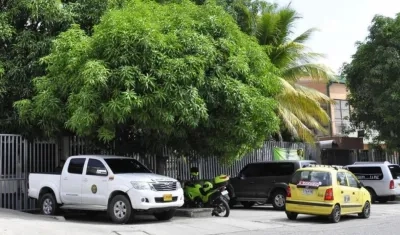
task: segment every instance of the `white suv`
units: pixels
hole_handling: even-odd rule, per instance
[[[386,161],[384,162],[356,162],[352,165],[348,165],[344,167],[350,171],[362,182],[365,187],[370,193],[372,202],[379,201],[380,203],[384,203],[388,201],[394,201],[396,198],[396,196],[400,196],[400,166]]]

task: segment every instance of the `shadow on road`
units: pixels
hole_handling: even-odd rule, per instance
[[[292,221],[286,218],[286,216],[285,214],[285,218],[281,218],[273,219],[273,220],[278,222],[293,223],[312,223],[325,224],[329,224],[332,222],[329,222],[328,218],[323,216],[319,216],[299,215],[297,219],[298,220]],[[341,218],[340,223],[360,219],[355,215],[343,215]]]
[[[70,222],[88,224],[94,224],[115,225],[108,216],[106,212],[99,212],[98,214],[94,215],[89,215],[83,212],[76,212],[64,211],[57,215],[58,216],[64,217],[66,221]],[[170,221],[159,221],[152,215],[144,215],[140,214],[140,215],[135,216],[134,222],[129,224],[139,224],[137,225],[146,224],[154,224],[167,223]],[[34,211],[29,213],[30,214],[43,216],[37,211]]]
[[[94,215],[88,215],[84,213],[75,213],[67,212],[63,214],[63,215],[66,220],[67,221],[76,223],[93,224],[111,224],[115,225],[107,215],[106,212],[93,216]],[[137,215],[132,223],[126,225],[135,224],[141,225],[144,224],[154,224],[167,223],[170,221],[158,221],[154,216],[150,215]]]
[[[250,208],[244,208],[243,206],[239,205],[238,205],[230,209],[236,210],[240,210],[253,211],[251,210],[260,211],[268,211],[282,213],[282,211],[275,210],[272,206],[266,205],[254,206]]]
[[[400,201],[389,201],[385,203],[374,202],[372,205],[376,206],[385,205],[399,205],[400,203]]]

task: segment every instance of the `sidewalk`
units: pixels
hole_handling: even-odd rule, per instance
[[[242,219],[241,217],[246,215],[251,216],[254,212],[234,211],[232,212],[238,215],[227,218],[217,218],[213,217],[207,218],[181,218],[177,217],[169,222],[161,222],[157,221],[151,216],[138,217],[138,219],[134,224],[124,225],[115,225],[108,221],[105,221],[101,218],[92,219],[90,218],[85,220],[78,218],[71,221],[60,221],[59,218],[55,218],[38,215],[34,215],[13,211],[0,209],[0,235],[72,235],[131,235],[142,235],[146,234],[159,235],[187,234],[194,235],[203,235],[220,234],[261,230],[267,230],[284,226],[284,224],[276,223],[271,223],[268,221],[262,221],[254,222]],[[261,219],[259,214],[257,218]],[[266,214],[262,212],[261,215]]]

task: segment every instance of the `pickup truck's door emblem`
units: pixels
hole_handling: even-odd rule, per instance
[[[96,194],[97,192],[97,186],[95,184],[91,186],[91,190],[93,194]]]

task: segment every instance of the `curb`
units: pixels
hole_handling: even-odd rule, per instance
[[[200,218],[205,217],[211,217],[212,215],[212,208],[187,208],[183,209],[177,209],[175,215],[175,216],[180,217]]]
[[[25,212],[15,210],[0,208],[0,213],[2,213],[11,214],[19,217],[36,218],[41,218],[49,220],[66,221],[64,217],[62,216],[49,216],[40,214],[35,211]]]

